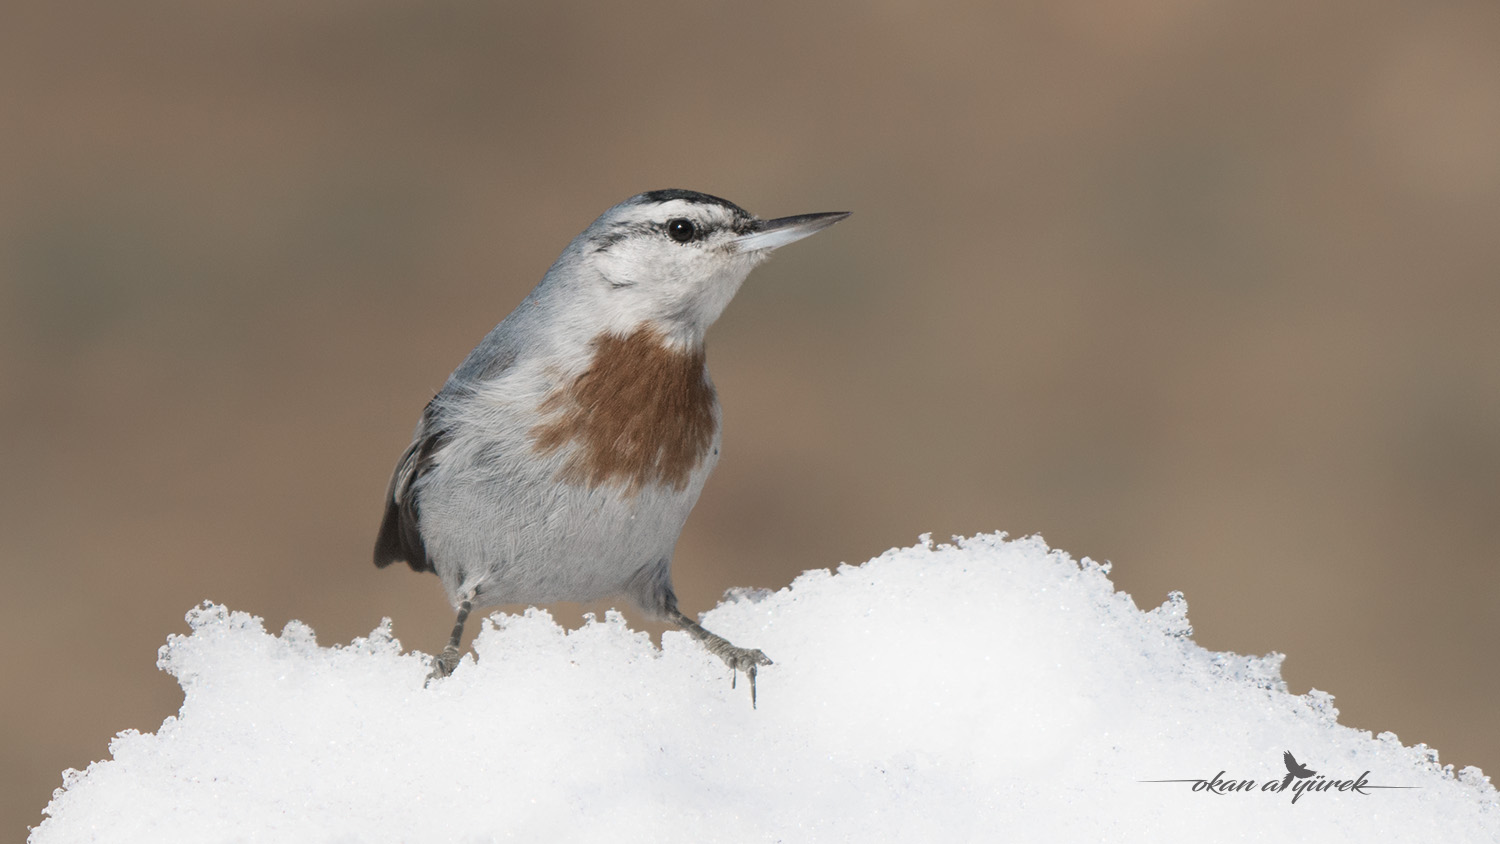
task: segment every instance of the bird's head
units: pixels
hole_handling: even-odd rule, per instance
[[[682,344],[699,343],[708,327],[717,319],[751,270],[777,248],[809,236],[849,216],[845,211],[762,220],[727,200],[694,191],[662,190],[639,194],[606,211],[576,239],[554,272],[566,267],[571,296],[588,308],[590,319],[604,322],[604,329],[624,336],[647,326]]]

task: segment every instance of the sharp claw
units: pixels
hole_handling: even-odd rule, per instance
[[[458,652],[445,649],[443,653],[433,658],[430,672],[424,683],[424,688],[429,687],[432,681],[450,676],[456,668],[459,658]]]
[[[772,660],[759,650],[736,647],[726,640],[704,629],[695,622],[675,610],[671,614],[671,619],[691,635],[702,643],[708,651],[722,660],[731,671],[731,688],[737,688],[738,675],[741,670],[747,674],[751,685],[752,708],[756,708],[757,700],[756,678],[759,666],[772,664]]]

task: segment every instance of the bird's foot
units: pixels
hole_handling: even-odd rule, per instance
[[[433,680],[443,678],[452,674],[460,660],[460,645],[466,620],[472,608],[472,603],[475,597],[474,591],[470,590],[463,595],[458,607],[454,626],[448,643],[440,654],[434,658],[431,671],[424,685],[430,685]]]
[[[709,631],[682,613],[673,605],[669,605],[664,612],[666,618],[700,641],[708,651],[723,660],[732,670],[732,688],[740,670],[744,671],[749,679],[751,688],[752,708],[756,706],[756,674],[759,666],[772,664],[772,660],[759,650],[736,647],[723,638]]]
[[[460,660],[460,654],[457,648],[450,646],[444,649],[442,653],[433,658],[431,670],[424,684],[426,686],[430,686],[432,681],[446,677],[452,674]]]
[[[704,643],[710,651],[721,658],[732,671],[731,687],[736,687],[738,673],[744,671],[749,681],[752,699],[752,708],[756,708],[756,679],[759,666],[774,664],[761,650],[736,647],[719,638],[718,642],[709,641]]]

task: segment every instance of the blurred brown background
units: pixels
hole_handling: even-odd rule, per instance
[[[1038,532],[1069,553],[1114,561],[1114,581],[1146,608],[1183,589],[1202,645],[1248,653],[1286,651],[1290,686],[1333,691],[1346,724],[1436,745],[1445,761],[1499,771],[1500,593],[1500,4],[1369,2],[724,3],[204,2],[26,3],[0,26],[0,592],[1,827],[35,824],[62,769],[103,757],[116,730],[154,730],[181,700],[174,682],[153,668],[156,650],[204,597],[264,616],[272,630],[298,617],[330,644],[366,633],[388,614],[407,647],[435,650],[452,622],[437,579],[369,565],[386,480],[424,402],[471,346],[532,287],[567,241],[606,207],[640,190],[685,186],[725,196],[764,216],[850,208],[856,217],[759,269],[710,336],[709,359],[726,410],[726,454],[679,546],[677,582],[686,610],[704,611],[732,584],[782,588],[801,570],[862,560],[923,533]]]

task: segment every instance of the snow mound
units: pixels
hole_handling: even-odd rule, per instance
[[[1105,566],[1050,550],[1039,537],[1010,541],[1001,534],[893,550],[863,565],[807,572],[781,592],[736,594],[704,617],[704,625],[737,643],[761,648],[776,660],[759,677],[759,709],[752,709],[743,677],[735,690],[725,667],[684,634],[667,633],[659,650],[614,613],[567,633],[543,611],[490,618],[454,676],[424,689],[427,656],[403,651],[388,623],[345,646],[319,647],[310,628],[294,621],[275,637],[255,617],[208,603],[188,614],[192,635],[171,637],[159,660],[185,689],[185,704],[153,734],[123,732],[111,743],[112,758],[66,774],[31,842],[377,842],[659,840],[1055,841],[1268,840],[1469,842],[1500,840],[1500,797],[1479,769],[1439,767],[1435,751],[1338,725],[1330,695],[1289,695],[1279,677],[1280,658],[1210,652],[1194,644],[1181,595],[1146,613],[1112,587]],[[1317,774],[1293,778],[1282,763],[1286,750]]]

